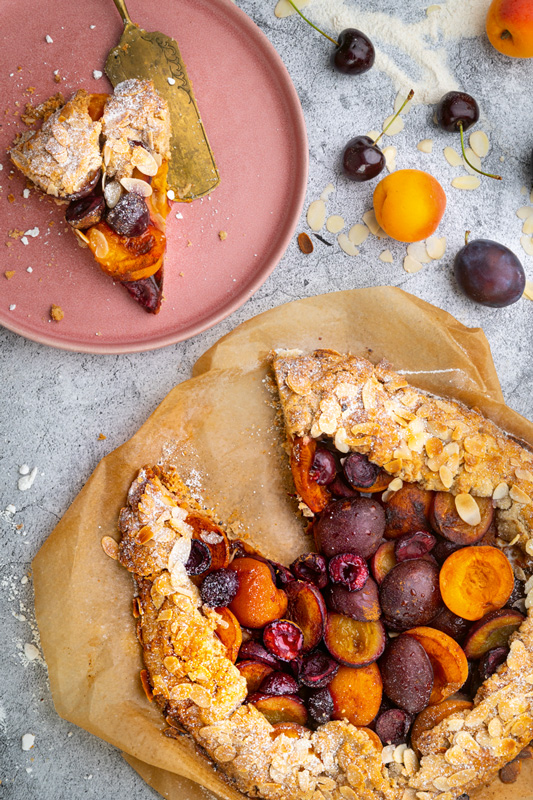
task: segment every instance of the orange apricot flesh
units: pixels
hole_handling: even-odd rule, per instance
[[[329,685],[334,707],[332,718],[340,721],[345,718],[355,726],[368,726],[378,713],[382,698],[382,681],[378,665],[374,663],[363,667],[357,668],[341,666]]]
[[[438,704],[458,691],[468,678],[468,664],[467,659],[461,647],[452,638],[442,631],[427,626],[419,626],[405,632],[416,639],[422,646],[426,652],[433,668],[434,676],[434,683],[429,702],[430,705]]]
[[[442,598],[449,610],[461,617],[473,621],[479,620],[490,612],[502,608],[510,597],[514,587],[514,575],[512,567],[506,556],[497,547],[483,546],[465,547],[451,554],[444,563],[439,574],[439,581]]]
[[[276,587],[268,564],[253,558],[246,557],[233,560],[229,567],[237,573],[239,580],[239,586],[236,594],[229,607],[242,626],[250,628],[263,628],[268,624],[284,616],[288,605],[288,599],[284,591]]]

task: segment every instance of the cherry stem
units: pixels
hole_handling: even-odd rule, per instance
[[[325,33],[319,28],[310,21],[298,8],[292,0],[287,0],[290,4],[299,15],[314,29],[331,42],[337,47],[341,46],[336,40],[329,36]]]
[[[463,125],[462,121],[459,121],[458,126],[459,126],[461,141],[462,153],[464,160],[469,167],[476,172],[487,177],[492,178],[496,180],[502,180],[501,176],[485,172],[475,167],[467,158],[465,150],[464,137]]]
[[[410,90],[409,94],[399,109],[394,115],[386,126],[374,141],[373,144],[376,145],[379,140],[386,132],[400,114],[407,104],[413,98],[414,94],[414,90]]]
[[[471,231],[466,231],[465,234],[465,245],[467,245],[469,241],[469,238]]]

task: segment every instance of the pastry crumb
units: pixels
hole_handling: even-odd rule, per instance
[[[106,440],[107,436],[102,433],[101,432],[98,436],[98,439],[99,441]]]
[[[60,306],[52,304],[50,311],[50,316],[52,320],[59,322],[64,318],[64,312]]]
[[[8,201],[11,203],[13,203],[15,199],[14,195],[11,193],[9,194],[8,195]]]
[[[15,274],[15,270],[6,270],[4,273],[5,276],[8,280],[12,278]]]
[[[220,240],[223,241],[227,238],[227,232],[223,230],[221,230],[218,235]]]

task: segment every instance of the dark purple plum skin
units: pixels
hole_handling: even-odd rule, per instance
[[[372,578],[368,578],[363,588],[358,591],[352,592],[340,585],[331,585],[324,592],[327,606],[334,611],[349,616],[358,621],[364,622],[369,621],[375,621],[379,619],[381,615],[379,600],[379,593],[377,585]]]
[[[439,612],[443,606],[439,585],[439,569],[437,565],[425,559],[420,558],[401,562],[388,572],[380,587],[380,602],[385,624],[394,631],[400,631],[421,625],[427,625]]]
[[[468,243],[457,253],[454,263],[454,273],[460,289],[471,299],[486,306],[498,308],[513,304],[521,298],[525,287],[526,277],[521,263],[513,252],[503,245],[490,240],[478,239]]]
[[[385,514],[382,506],[374,500],[365,497],[356,497],[351,499],[335,500],[328,504],[314,526],[314,534],[318,549],[328,558],[346,552],[350,552],[365,558],[370,557],[377,549],[381,541],[385,527]]]
[[[401,708],[411,714],[419,713],[428,705],[434,682],[433,669],[430,660],[421,644],[410,635],[401,635],[390,642],[379,663],[383,684],[384,691],[388,698]]]

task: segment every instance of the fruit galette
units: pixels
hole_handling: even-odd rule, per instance
[[[81,89],[66,102],[47,103],[48,113],[40,129],[21,134],[10,152],[12,161],[41,191],[68,203],[65,216],[83,246],[87,246],[104,272],[122,284],[147,312],[157,313],[161,306],[165,247],[165,221],[169,208],[167,197],[167,174],[169,153],[170,121],[167,103],[154,89],[152,82],[131,79],[118,84],[112,94],[90,94]]]
[[[533,596],[533,454],[473,409],[414,389],[399,374],[361,358],[323,350],[307,355],[291,352],[275,354],[272,363],[286,428],[291,467],[302,513],[309,523],[309,550],[288,567],[268,560],[241,541],[231,541],[221,525],[193,500],[175,473],[144,467],[131,486],[120,520],[121,541],[103,540],[104,549],[135,575],[134,609],[146,667],[141,676],[146,694],[163,709],[170,737],[189,733],[236,788],[250,796],[278,800],[371,800],[453,800],[492,778],[500,768],[517,758],[533,737],[533,627],[528,612]]]

